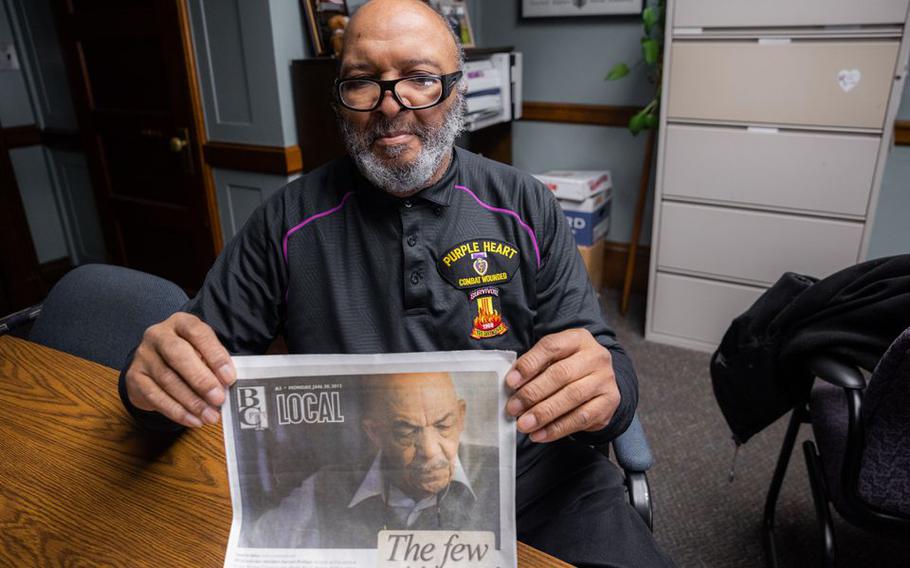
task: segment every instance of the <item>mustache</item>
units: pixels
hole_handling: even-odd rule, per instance
[[[376,118],[376,123],[369,126],[364,134],[370,145],[380,138],[408,134],[416,136],[421,139],[425,139],[427,135],[427,128],[419,125],[410,124],[405,120],[390,119],[387,117]]]
[[[449,460],[443,457],[441,457],[425,464],[421,464],[419,467],[415,468],[418,473],[424,475],[434,473],[438,470],[450,470],[450,464]]]

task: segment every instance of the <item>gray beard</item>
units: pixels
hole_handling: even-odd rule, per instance
[[[361,131],[343,116],[342,112],[337,112],[339,127],[348,153],[352,156],[360,171],[372,184],[393,195],[406,195],[428,186],[429,182],[454,146],[454,142],[464,129],[464,118],[466,111],[466,102],[463,94],[457,90],[453,95],[457,99],[444,116],[442,125],[436,128],[418,123],[412,126],[405,126],[383,115]],[[393,160],[407,150],[407,144],[396,145],[379,149],[385,160],[379,158],[371,149],[373,142],[384,135],[399,130],[406,130],[421,140],[421,148],[416,157],[410,163],[398,163]]]

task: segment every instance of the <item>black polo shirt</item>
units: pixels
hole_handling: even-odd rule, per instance
[[[564,215],[550,191],[532,176],[456,147],[450,167],[438,183],[409,198],[395,198],[368,183],[348,156],[331,162],[291,182],[258,208],[218,258],[199,293],[183,309],[210,324],[231,354],[262,354],[277,335],[282,334],[291,353],[377,353],[477,349],[513,350],[521,355],[547,334],[573,328],[585,327],[611,352],[622,401],[612,423],[594,438],[603,442],[621,433],[631,420],[638,399],[634,368],[605,321]]]

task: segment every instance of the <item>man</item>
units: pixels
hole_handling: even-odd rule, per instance
[[[578,565],[657,566],[668,564],[656,548],[646,527],[625,501],[619,472],[583,442],[604,443],[621,433],[631,421],[637,401],[637,385],[632,364],[606,325],[563,213],[548,190],[533,177],[452,146],[464,120],[464,98],[459,83],[461,60],[459,48],[443,19],[418,0],[374,0],[361,7],[348,25],[337,88],[339,122],[350,155],[300,177],[258,209],[218,258],[198,295],[179,313],[149,329],[121,380],[121,398],[134,415],[152,428],[197,427],[217,422],[226,387],[236,379],[229,355],[262,353],[280,332],[292,353],[361,353],[500,348],[522,354],[505,380],[515,391],[505,410],[516,418],[519,435],[516,488],[519,539]]]
[[[266,513],[255,523],[245,546],[272,548],[376,548],[378,531],[386,529],[437,530],[482,530],[497,533],[499,529],[498,448],[460,444],[465,422],[466,403],[457,396],[451,377],[446,372],[376,376],[365,380],[366,408],[362,426],[376,452],[368,471],[352,471],[350,465],[324,467],[309,477],[274,509]]]

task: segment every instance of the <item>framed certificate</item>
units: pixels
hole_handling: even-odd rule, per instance
[[[600,16],[607,15],[635,15],[642,12],[644,0],[522,0],[522,18],[545,17]]]

